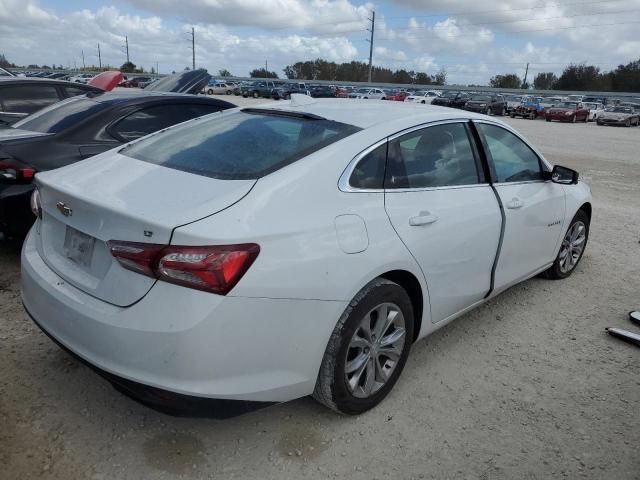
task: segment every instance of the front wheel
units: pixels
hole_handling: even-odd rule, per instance
[[[584,253],[588,239],[589,233],[589,219],[584,211],[579,210],[574,217],[562,241],[559,253],[551,267],[543,273],[545,277],[551,279],[564,279],[571,275],[580,261]]]
[[[213,89],[208,89],[207,92],[208,95],[213,95],[214,92]]]
[[[313,395],[316,400],[337,412],[351,415],[360,414],[374,407],[383,400],[393,387],[400,375],[408,357],[413,339],[414,314],[411,301],[406,291],[399,285],[386,279],[378,278],[366,285],[351,302],[339,320],[330,338],[321,365]]]

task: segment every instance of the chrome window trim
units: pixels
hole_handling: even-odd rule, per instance
[[[388,142],[415,131],[435,126],[456,123],[460,123],[467,124],[472,118],[458,118],[456,119],[451,119],[428,122],[413,126],[399,131],[373,144],[355,156],[349,163],[339,178],[338,185],[340,191],[348,193],[379,193],[387,191],[392,191],[396,192],[405,191],[420,191],[441,189],[460,188],[486,185],[490,184],[474,184],[436,187],[427,187],[403,189],[368,189],[352,187],[349,182],[352,174],[360,160],[372,151],[384,144]]]

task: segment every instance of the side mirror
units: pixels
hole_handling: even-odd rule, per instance
[[[556,165],[553,169],[549,176],[551,181],[555,183],[568,185],[577,184],[579,177],[579,173],[572,169],[563,166]]]

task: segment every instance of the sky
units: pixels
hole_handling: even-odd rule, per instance
[[[640,0],[493,0],[489,2],[474,0],[384,0],[363,2],[355,0],[149,0],[0,0],[0,52],[16,64],[62,64],[69,67],[82,66],[82,54],[86,65],[98,64],[97,48],[100,43],[103,64],[119,66],[126,61],[124,45],[127,35],[131,62],[148,69],[157,67],[162,74],[191,67],[191,28],[195,27],[196,65],[216,74],[222,68],[237,76],[247,76],[252,69],[266,66],[283,78],[283,67],[294,62],[321,58],[337,62],[368,61],[370,17],[375,10],[373,64],[396,69],[423,71],[433,74],[445,68],[448,84],[486,84],[496,74],[515,73],[522,77],[529,62],[529,80],[542,71],[561,72],[567,64],[584,62],[599,66],[604,72],[640,57]]]

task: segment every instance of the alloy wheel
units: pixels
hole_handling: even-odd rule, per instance
[[[576,221],[569,229],[563,240],[559,256],[559,266],[562,273],[568,273],[576,266],[581,257],[585,246],[586,236],[586,225],[581,221]]]
[[[349,343],[346,354],[344,374],[347,387],[353,396],[360,398],[368,398],[381,389],[391,377],[402,355],[406,341],[405,318],[400,308],[392,303],[382,303],[368,312],[362,319]]]

